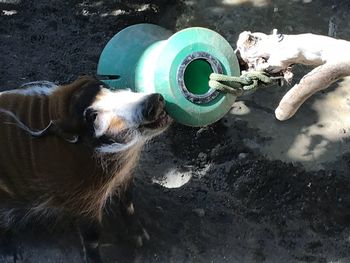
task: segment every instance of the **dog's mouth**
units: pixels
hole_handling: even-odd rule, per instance
[[[142,129],[152,130],[156,130],[164,128],[168,126],[172,123],[173,120],[172,119],[164,109],[158,116],[156,120],[143,124],[139,127]]]

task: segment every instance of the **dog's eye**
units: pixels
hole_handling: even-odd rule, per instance
[[[90,124],[93,124],[95,121],[98,114],[98,112],[96,110],[89,108],[85,110],[84,115],[85,121]]]

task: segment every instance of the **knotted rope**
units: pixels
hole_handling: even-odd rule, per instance
[[[232,94],[236,96],[240,96],[247,92],[255,91],[259,87],[266,85],[272,84],[275,79],[266,75],[266,73],[258,71],[250,71],[252,72],[247,72],[238,77],[234,76],[230,76],[221,74],[213,73],[210,75],[209,86],[213,89]]]

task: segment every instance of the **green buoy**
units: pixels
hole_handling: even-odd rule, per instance
[[[98,65],[97,74],[113,89],[130,88],[137,92],[160,93],[164,96],[168,113],[178,122],[190,126],[204,126],[212,123],[220,119],[228,112],[236,98],[235,95],[219,92],[210,88],[208,84],[210,74],[214,72],[234,76],[240,76],[239,65],[235,54],[229,43],[220,34],[205,28],[195,27],[182,30],[174,34],[168,30],[154,24],[138,24],[126,28],[118,33],[109,41],[101,54]]]

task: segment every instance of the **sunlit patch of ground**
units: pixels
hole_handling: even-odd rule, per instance
[[[271,1],[269,0],[222,0],[218,2],[220,2],[225,5],[237,5],[246,4],[250,4],[257,7],[265,6],[271,3]]]

